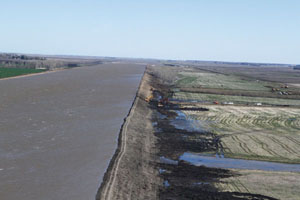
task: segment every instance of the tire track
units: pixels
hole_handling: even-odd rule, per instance
[[[254,136],[248,136],[259,144],[261,145],[262,149],[263,149],[269,153],[270,155],[282,157],[282,156],[278,154],[269,148],[269,145],[265,144],[267,143],[264,143]]]
[[[288,152],[294,154],[299,154],[297,152],[290,148],[285,144],[281,142],[277,139],[274,137],[269,137],[273,142],[278,144],[279,145]]]

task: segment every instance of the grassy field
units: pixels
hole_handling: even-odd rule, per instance
[[[222,180],[214,185],[222,191],[238,192],[253,193],[260,194],[268,196],[279,199],[290,200],[295,200],[300,199],[299,194],[300,183],[299,181],[300,177],[300,173],[284,172],[259,171],[258,171],[254,170],[233,170],[240,175],[233,177],[221,179]]]
[[[178,74],[178,79],[176,82],[176,86],[181,87],[193,87],[214,88],[230,89],[247,90],[251,90],[266,91],[271,90],[265,86],[271,85],[269,84],[271,83],[261,81],[245,80],[240,78],[236,76],[219,74],[213,73],[191,72],[181,72],[179,73]],[[278,84],[273,84],[274,86]]]
[[[181,100],[193,100],[203,102],[211,102],[217,101],[221,103],[224,102],[232,102],[236,104],[249,105],[247,104],[253,105],[259,103],[267,105],[278,105],[280,106],[285,105],[300,106],[300,97],[299,88],[295,85],[291,84],[290,87],[286,87],[286,84],[275,82],[261,81],[253,79],[247,79],[239,77],[235,75],[227,75],[215,73],[202,72],[198,70],[193,70],[192,68],[179,71],[177,71],[177,76],[175,84],[176,90],[173,95],[173,98]]]
[[[231,65],[223,66],[216,66],[207,65],[203,66],[199,66],[196,68],[206,71],[220,73],[230,75],[235,75],[240,77],[244,77],[252,79],[256,79],[275,82],[286,83],[291,83],[300,84],[300,70],[293,70],[293,67],[263,66],[255,66],[257,67],[249,66],[235,66]]]
[[[185,111],[184,112],[187,116],[193,119],[199,120],[204,128],[223,136],[221,140],[225,157],[259,160],[290,163],[300,163],[300,152],[298,151],[300,148],[300,109],[264,107],[253,107],[231,106],[204,106],[210,110],[207,112]]]
[[[232,102],[236,104],[252,104],[261,103],[267,105],[285,105],[300,106],[300,100],[274,98],[258,97],[239,96],[229,95],[209,94],[201,93],[178,92],[175,92],[173,96],[174,99],[183,100],[194,100],[202,102],[212,102],[217,101],[221,103],[224,102]]]
[[[260,81],[253,79],[246,79],[233,75],[227,75],[216,73],[202,72],[198,70],[187,69],[179,72],[177,76],[176,87],[183,88],[194,87],[224,89],[231,90],[233,95],[213,94],[193,92],[182,92],[177,89],[172,98],[184,101],[194,100],[200,103],[198,106],[209,108],[209,112],[183,111],[187,116],[195,120],[199,121],[202,127],[221,136],[221,140],[225,157],[289,163],[300,163],[300,127],[300,109],[296,108],[300,105],[300,100],[294,99],[272,98],[263,97],[264,93],[271,92],[271,87],[276,87],[282,89],[282,83],[274,82]],[[235,91],[241,90],[248,91],[257,91],[257,94],[262,96],[243,96],[235,95]],[[232,106],[228,105],[224,106],[220,105],[206,105],[217,101],[221,104],[231,102],[236,105]],[[282,105],[298,106],[294,108],[274,107],[272,106],[284,106]],[[259,102],[262,106],[257,106]]]
[[[0,79],[3,78],[13,77],[23,75],[29,74],[38,73],[46,71],[47,70],[41,69],[30,69],[14,68],[0,68]]]

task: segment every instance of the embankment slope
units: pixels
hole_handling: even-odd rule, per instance
[[[153,133],[153,128],[151,122],[152,112],[147,103],[144,99],[150,94],[150,78],[146,69],[130,112],[125,120],[120,132],[118,146],[115,154],[112,159],[105,175],[101,186],[96,197],[97,200],[104,199],[156,199],[158,196],[158,183],[160,182],[158,172],[155,167],[155,155],[157,150],[155,148],[156,139]]]

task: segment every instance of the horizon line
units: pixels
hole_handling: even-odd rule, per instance
[[[104,56],[86,55],[66,54],[46,54],[30,53],[10,52],[4,52],[0,51],[0,54],[10,54],[27,55],[36,56],[55,57],[77,57],[100,58],[109,58],[128,59],[138,59],[147,60],[166,61],[170,61],[193,62],[209,62],[226,63],[230,63],[239,64],[243,63],[252,64],[257,64],[276,65],[287,65],[292,66],[299,65],[297,64],[286,63],[266,62],[244,61],[235,61],[215,60],[210,60],[190,59],[173,59],[159,58],[141,57],[137,57],[117,56]]]

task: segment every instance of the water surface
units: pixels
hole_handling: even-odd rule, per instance
[[[116,148],[118,134],[124,118],[128,113],[138,87],[144,69],[143,65],[109,64],[79,68],[40,75],[7,80],[0,80],[0,188],[0,200],[13,200],[17,199],[28,200],[85,200],[94,199],[98,188],[109,162]]]
[[[201,166],[202,165],[207,167],[222,168],[244,169],[253,170],[279,171],[283,171],[300,172],[300,164],[288,164],[271,162],[261,161],[250,160],[236,159],[226,158],[216,157],[204,156],[199,154],[187,152],[180,156],[180,160],[182,160],[190,163],[197,166]]]

